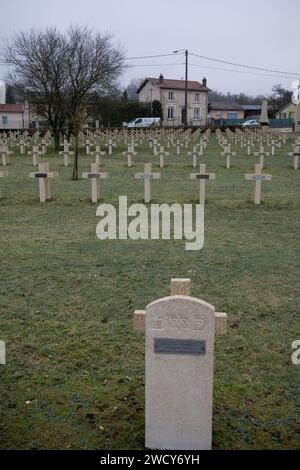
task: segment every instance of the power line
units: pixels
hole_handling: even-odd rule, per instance
[[[277,73],[286,75],[290,75],[299,77],[300,73],[296,72],[288,72],[276,70],[261,68],[262,67],[250,66],[236,63],[223,60],[209,57],[200,55],[198,54],[190,53],[190,55],[204,59],[226,64],[249,69],[257,70],[267,72]]]
[[[179,63],[178,62],[174,63],[166,63],[148,64],[131,64],[127,66],[132,68],[136,67],[140,67],[157,66],[171,66],[180,65],[184,65],[184,62]]]
[[[126,57],[125,60],[129,60],[144,59],[150,58],[165,57],[169,56],[178,55],[177,53],[170,53],[168,54],[153,55],[145,56],[130,57]]]
[[[262,76],[278,78],[293,78],[292,76],[276,75],[267,74],[263,74],[252,72],[248,72],[240,70],[228,69],[217,67],[209,66],[201,64],[194,64],[190,63],[191,66],[205,68],[216,70],[224,71],[233,73],[246,74],[257,76]],[[299,77],[295,75],[294,78],[298,78]]]

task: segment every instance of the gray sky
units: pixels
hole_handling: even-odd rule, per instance
[[[33,27],[42,29],[48,26],[55,26],[62,31],[72,24],[87,25],[100,32],[110,32],[123,47],[127,57],[165,54],[184,48],[196,54],[242,64],[300,74],[299,25],[300,0],[152,0],[148,2],[139,0],[1,0],[0,11],[0,34],[2,39],[8,37],[13,33]],[[206,75],[210,88],[226,92],[244,92],[248,94],[270,93],[273,84],[280,83],[289,89],[293,78],[274,74],[270,77],[243,73],[233,73],[232,70],[255,73],[254,70],[243,69],[190,56],[189,79],[200,80]],[[131,79],[149,76],[157,76],[162,72],[166,78],[184,78],[184,55],[145,59],[129,60],[130,64],[136,65],[125,72],[120,82],[126,86]],[[2,66],[0,70],[0,79],[5,77],[6,69]],[[271,73],[257,71],[258,74],[272,75]]]

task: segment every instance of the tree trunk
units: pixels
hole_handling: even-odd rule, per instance
[[[79,135],[77,132],[75,135],[75,148],[74,157],[73,174],[72,179],[74,180],[78,180],[78,163],[79,139]]]
[[[53,133],[54,139],[55,150],[58,151],[60,150],[60,131],[57,129],[53,129]]]

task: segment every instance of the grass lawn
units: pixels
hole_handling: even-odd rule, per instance
[[[188,252],[184,250],[184,241],[100,241],[95,234],[97,205],[90,202],[90,180],[71,181],[72,167],[63,168],[62,159],[52,151],[42,158],[59,174],[51,182],[51,201],[41,205],[38,200],[38,181],[30,177],[32,157],[19,155],[16,150],[7,169],[9,176],[0,180],[2,195],[0,202],[1,232],[0,339],[6,342],[7,366],[0,366],[0,449],[141,449],[144,445],[144,337],[133,330],[133,310],[143,308],[154,299],[170,294],[170,277],[191,277],[192,294],[207,301],[228,314],[228,335],[217,337],[215,351],[213,443],[215,449],[300,449],[300,368],[291,363],[292,342],[300,337],[299,317],[300,313],[300,242],[299,172],[292,169],[292,157],[288,157],[294,136],[274,157],[266,157],[264,172],[271,173],[274,180],[262,183],[262,204],[256,207],[251,200],[254,183],[245,180],[244,174],[252,172],[258,157],[248,157],[238,149],[230,170],[225,169],[225,160],[213,135],[203,158],[209,172],[216,173],[216,180],[206,184],[205,241],[203,250]],[[143,201],[143,182],[134,180],[133,173],[142,170],[144,161],[152,161],[154,171],[162,172],[161,180],[153,183],[153,202],[184,203],[197,202],[197,185],[188,178],[192,171],[191,157],[175,155],[174,149],[166,160],[167,165],[162,171],[158,168],[159,157],[150,156],[148,146],[139,147],[134,168],[127,168],[122,152],[126,146],[119,146],[113,157],[106,158],[101,171],[109,172],[108,180],[101,181],[102,202],[117,204],[119,195],[128,195],[128,204]],[[89,171],[93,158],[80,156],[80,172]]]

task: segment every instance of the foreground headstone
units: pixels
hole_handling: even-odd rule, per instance
[[[146,447],[151,449],[186,450],[211,450],[212,434],[213,376],[214,344],[214,334],[226,334],[227,322],[226,313],[215,313],[215,307],[202,300],[190,296],[190,279],[171,279],[171,296],[159,299],[151,303],[146,307],[146,311],[135,311],[135,329],[145,332],[145,434]]]
[[[50,185],[49,178],[53,178],[57,174],[49,171],[49,164],[50,163],[46,162],[44,163],[39,163],[38,168],[39,171],[37,172],[30,173],[30,177],[34,178],[38,178],[39,182],[39,196],[40,202],[46,202],[46,200],[50,200]]]
[[[208,180],[215,180],[215,174],[211,173],[212,174],[206,173],[206,165],[204,164],[200,164],[200,172],[198,173],[191,173],[190,175],[190,179],[195,179],[200,182],[199,183],[199,202],[203,204],[205,204],[205,182]]]
[[[262,165],[256,163],[255,168],[255,173],[253,174],[246,174],[244,179],[248,180],[255,181],[254,199],[254,203],[259,205],[261,201],[261,185],[262,181],[270,181],[272,180],[272,176],[268,174],[262,174]]]
[[[135,173],[135,179],[143,179],[144,181],[144,199],[145,203],[147,203],[151,202],[152,192],[152,180],[155,180],[160,179],[160,173],[153,173],[152,171],[152,167],[151,163],[148,163],[144,164],[144,173]]]
[[[82,174],[82,178],[85,179],[90,179],[91,181],[91,199],[93,203],[98,202],[100,198],[100,180],[102,179],[106,179],[108,175],[108,173],[101,173],[100,174],[99,169],[97,164],[92,164],[91,167],[91,172],[87,172]]]

